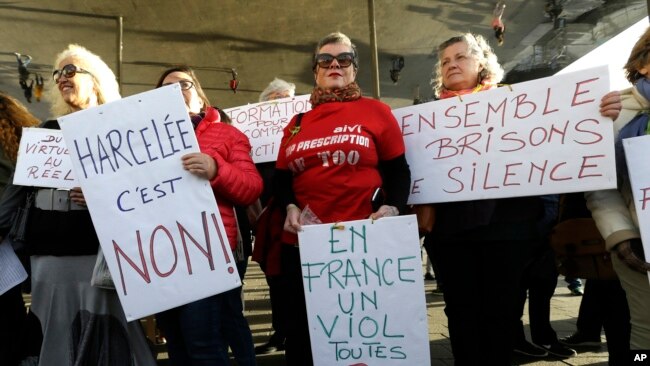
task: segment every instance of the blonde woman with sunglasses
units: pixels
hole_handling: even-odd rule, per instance
[[[39,361],[40,366],[53,365],[152,366],[156,364],[138,321],[127,323],[116,291],[91,286],[90,281],[97,256],[99,242],[81,189],[63,190],[36,187],[34,204],[28,216],[26,249],[31,256],[32,303],[30,309],[40,322],[43,338]],[[100,57],[78,45],[70,45],[56,57],[49,94],[52,114],[56,117],[77,111],[94,107],[120,98],[118,86],[113,73]],[[41,128],[60,129],[56,119],[45,121]],[[4,198],[0,206],[0,212],[5,212],[10,201]],[[0,218],[0,234],[6,234],[6,222]],[[16,186],[9,186],[7,190],[17,190]]]

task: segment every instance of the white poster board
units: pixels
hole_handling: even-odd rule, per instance
[[[4,293],[25,281],[27,278],[27,273],[13,249],[11,242],[7,237],[0,244],[0,295],[4,294]]]
[[[68,149],[64,143],[62,132],[58,130],[39,128],[23,128],[19,148],[13,184],[17,185],[43,187],[67,189],[79,186],[74,176]]]
[[[181,157],[189,152],[198,152],[199,148],[178,84],[174,84],[59,118],[65,140],[69,147],[75,173],[81,185],[104,253],[127,319],[133,320],[235,288],[241,284],[213,193],[208,181],[194,176],[182,168]]]
[[[393,110],[402,131],[406,147],[406,156],[411,170],[412,182],[409,203],[429,203],[577,192],[612,188],[616,186],[612,121],[598,114],[600,99],[608,90],[609,80],[606,66],[535,80],[481,92]]]
[[[328,224],[303,226],[303,231],[299,232],[300,253],[314,365],[319,366],[348,365],[408,365],[429,366],[430,360],[427,315],[417,223],[414,215],[383,218],[375,221],[367,220],[343,222],[336,225]]]
[[[650,262],[650,166],[647,161],[647,157],[650,156],[650,135],[624,139],[623,143],[631,184],[641,237],[644,249],[646,262]],[[650,273],[648,275],[650,281]]]
[[[311,95],[302,95],[298,96],[285,98],[226,109],[223,111],[232,119],[232,124],[247,136],[252,146],[252,157],[255,163],[267,162],[276,160],[284,128],[295,114],[307,112],[311,109],[311,105],[309,101]]]

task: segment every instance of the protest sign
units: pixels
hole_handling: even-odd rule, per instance
[[[17,185],[43,187],[68,189],[79,186],[72,171],[72,163],[70,159],[69,152],[64,142],[62,132],[58,130],[38,128],[23,128],[19,148],[13,183]]]
[[[182,168],[181,157],[191,152],[198,152],[199,148],[178,83],[59,118],[65,140],[69,146],[75,174],[81,185],[109,268],[128,321],[136,319],[235,288],[241,284],[213,193],[208,181],[191,174]]]
[[[0,295],[19,285],[27,279],[27,273],[13,249],[11,241],[7,238],[6,238],[0,242]]]
[[[638,222],[645,254],[645,261],[650,263],[650,166],[647,162],[647,158],[650,153],[650,135],[625,139],[624,138],[623,143],[627,164]],[[648,275],[650,281],[650,271]]]
[[[303,95],[301,96],[291,97],[285,98],[226,109],[223,111],[232,119],[232,124],[245,134],[249,139],[252,146],[252,157],[255,163],[267,162],[276,160],[284,128],[295,114],[307,112],[312,108],[309,102],[310,95]]]
[[[394,114],[400,126],[406,146],[406,156],[411,170],[412,182],[409,203],[427,203],[524,196],[605,189],[616,187],[612,121],[599,115],[600,98],[609,90],[607,66],[572,73],[545,78],[485,91],[394,110]]]
[[[314,364],[326,366],[337,365],[412,365],[425,366],[430,365],[430,357],[426,305],[417,225],[415,215],[383,218],[376,220],[362,220],[320,225],[305,225],[299,234],[300,254]]]

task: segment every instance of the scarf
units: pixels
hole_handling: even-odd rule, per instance
[[[361,96],[361,89],[355,81],[342,88],[332,89],[327,89],[316,86],[313,90],[310,98],[310,102],[313,108],[323,103],[336,102],[345,102],[358,100]]]
[[[624,150],[622,142],[623,139],[645,135],[650,133],[648,130],[650,117],[647,111],[641,111],[620,130],[615,143],[615,154],[617,175],[622,177],[628,174]],[[650,100],[650,80],[643,78],[635,82],[635,88],[646,100]]]
[[[213,123],[221,121],[220,116],[218,109],[210,106],[206,108],[198,114],[194,114],[190,115],[191,121],[195,130],[203,119],[207,119],[208,121]]]
[[[476,93],[482,91],[491,89],[497,86],[496,84],[486,79],[473,88],[465,89],[454,91],[443,88],[440,92],[439,99],[444,99],[458,96],[463,95]]]

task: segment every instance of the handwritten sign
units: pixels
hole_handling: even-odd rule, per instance
[[[241,284],[213,193],[208,181],[194,176],[182,168],[181,157],[189,152],[198,152],[199,148],[178,84],[168,86],[59,118],[65,139],[69,147],[75,173],[81,185],[109,268],[116,286],[127,320],[133,320],[235,288]]]
[[[331,224],[303,226],[303,231],[299,232],[300,251],[314,365],[408,365],[429,366],[430,361],[426,306],[416,219],[414,215],[383,218],[377,221],[365,220],[345,222],[336,227]]]
[[[647,163],[647,157],[650,153],[650,135],[625,139],[624,138],[623,143],[630,178],[637,218],[637,224],[640,230],[645,254],[645,261],[650,263],[650,167]],[[650,281],[650,273],[648,275]]]
[[[310,95],[303,95],[301,96],[291,97],[226,109],[223,111],[231,118],[233,125],[241,131],[248,137],[252,147],[252,157],[255,163],[267,162],[276,160],[284,127],[288,124],[293,116],[299,113],[303,113],[308,111],[312,108],[309,102]]]
[[[401,128],[406,146],[406,156],[413,175],[409,203],[425,203],[522,196],[606,189],[616,187],[612,121],[599,115],[600,98],[608,91],[609,80],[606,66],[522,83],[496,89],[394,110],[394,114]]]
[[[68,189],[79,186],[72,171],[72,163],[61,131],[41,128],[23,128],[22,135],[20,142],[16,167],[13,184],[18,185]]]

